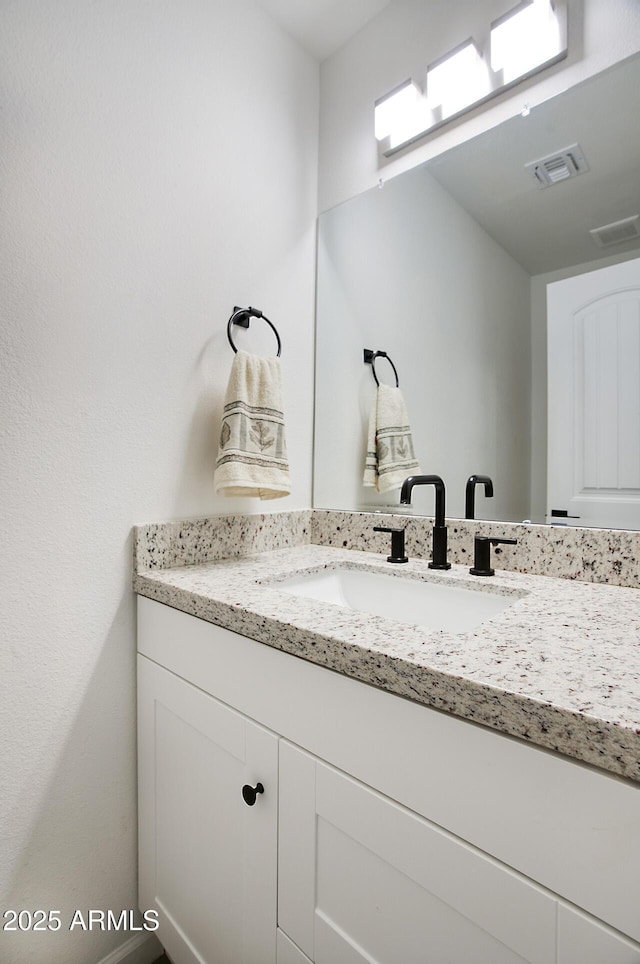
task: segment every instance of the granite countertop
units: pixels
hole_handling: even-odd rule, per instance
[[[459,565],[442,574],[429,569],[425,560],[413,560],[399,568],[390,565],[378,554],[312,545],[266,552],[245,558],[136,573],[133,587],[138,593],[274,647],[404,697],[503,732],[640,783],[640,597],[637,590],[497,570],[492,579],[479,579]],[[421,579],[513,596],[510,606],[471,631],[456,633],[434,630],[292,595],[278,588],[278,581],[305,571],[346,565],[391,575]]]

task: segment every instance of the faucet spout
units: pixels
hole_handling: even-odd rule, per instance
[[[408,477],[402,484],[400,496],[400,504],[407,505],[411,505],[411,494],[414,486],[432,484],[435,488],[435,526],[443,526],[445,517],[445,486],[441,477],[437,475],[420,475]]]
[[[466,484],[465,495],[465,519],[469,520],[475,518],[475,488],[477,484],[484,484],[484,493],[486,497],[493,497],[493,484],[491,478],[487,476],[474,474],[469,477]]]
[[[413,487],[417,485],[433,485],[435,489],[435,518],[432,536],[432,560],[429,564],[429,568],[446,570],[451,568],[451,564],[447,560],[447,529],[445,523],[445,486],[441,477],[437,475],[421,475],[408,477],[402,484],[400,498],[400,505],[411,505],[411,495]]]

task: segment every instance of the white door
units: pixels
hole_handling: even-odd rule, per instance
[[[548,347],[548,521],[580,525],[640,529],[640,258],[550,284],[547,289]]]
[[[315,964],[501,964],[549,964],[556,959],[556,900],[521,876],[396,803],[282,740],[280,752],[279,892],[279,926]]]
[[[277,836],[277,736],[144,657],[138,656],[140,908],[159,911],[159,938],[176,964],[276,964]],[[259,781],[265,789],[249,807],[242,796],[243,785],[254,787]]]

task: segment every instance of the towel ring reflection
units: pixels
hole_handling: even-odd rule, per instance
[[[248,330],[251,317],[262,318],[270,327],[274,333],[277,341],[277,357],[281,357],[281,340],[277,330],[271,321],[258,309],[251,307],[245,309],[234,305],[234,310],[228,322],[227,329],[227,336],[234,353],[238,350],[232,339],[232,327],[234,324]]]
[[[396,387],[399,387],[399,380],[397,371],[393,362],[385,351],[375,351],[364,349],[364,364],[371,364],[374,379],[378,387],[380,384],[375,369],[375,359],[379,357],[385,358],[390,364],[394,374],[396,382]]]

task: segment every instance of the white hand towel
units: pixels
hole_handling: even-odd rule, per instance
[[[239,350],[234,357],[227,388],[221,428],[219,449],[214,476],[215,493],[230,496],[256,496],[262,499],[272,499],[290,495],[290,480],[285,438],[282,396],[280,360],[275,357],[262,358]]]
[[[400,486],[406,477],[420,472],[419,465],[415,457],[412,438],[406,406],[400,388],[381,384],[378,388],[371,407],[363,484],[367,487],[374,487],[381,493]]]

